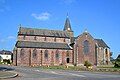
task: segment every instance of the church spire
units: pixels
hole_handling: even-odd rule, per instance
[[[70,23],[68,16],[68,15],[67,13],[66,21],[64,27],[64,31],[72,31],[72,29]]]
[[[68,16],[68,15],[67,13],[66,21],[64,27],[64,29],[62,30],[67,31],[69,37],[74,37],[74,32],[72,30]]]

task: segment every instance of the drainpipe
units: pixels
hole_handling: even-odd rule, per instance
[[[16,63],[15,61],[16,64],[15,65],[17,66],[17,49],[15,50],[16,54]]]

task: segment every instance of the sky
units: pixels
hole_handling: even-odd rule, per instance
[[[103,39],[110,48],[113,53],[113,56],[111,57],[116,58],[120,52],[120,0],[0,0],[0,50],[8,50],[12,51],[14,47],[17,40],[17,35],[18,29],[21,23],[22,28],[23,27],[38,28],[42,29],[59,30],[63,30],[67,14],[68,14],[72,29],[73,29],[74,33],[75,36],[79,36],[81,34],[87,29],[88,32],[95,38],[99,39]]]

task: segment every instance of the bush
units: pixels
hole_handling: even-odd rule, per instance
[[[84,67],[85,65],[87,69],[89,67],[92,66],[88,61],[87,61],[85,61],[84,63]]]
[[[77,66],[76,62],[74,65],[75,66]]]
[[[120,69],[120,62],[115,62],[115,63],[114,67],[118,68],[119,67]]]
[[[10,64],[10,60],[4,59],[3,62],[9,64]]]
[[[119,55],[116,60],[114,66],[115,67],[117,68],[120,67],[120,55]]]

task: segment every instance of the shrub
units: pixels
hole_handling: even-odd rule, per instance
[[[75,66],[77,66],[76,62],[74,65]]]
[[[10,60],[4,59],[3,62],[9,64],[10,64]]]
[[[85,65],[87,69],[89,67],[92,66],[88,61],[87,61],[85,61],[84,63],[84,67]]]
[[[114,66],[115,67],[120,67],[120,55],[119,55],[116,60]]]

